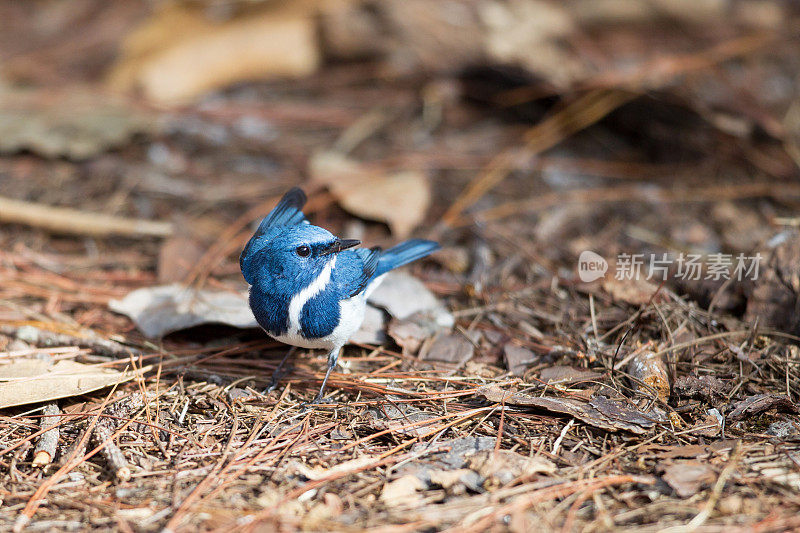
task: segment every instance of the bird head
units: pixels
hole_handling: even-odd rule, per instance
[[[322,228],[308,224],[276,228],[262,235],[256,234],[247,244],[240,258],[242,272],[247,282],[273,294],[290,297],[304,288],[317,279],[327,264],[341,251],[359,245],[360,241],[339,239],[328,231]]]

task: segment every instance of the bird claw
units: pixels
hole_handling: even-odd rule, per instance
[[[319,402],[315,400],[306,402],[302,402],[299,406],[301,414],[307,411],[313,406],[318,404]]]
[[[292,370],[291,366],[285,369],[281,369],[273,373],[269,386],[261,393],[266,395],[276,390],[279,383],[282,378]]]
[[[266,395],[276,390],[281,378],[285,375],[283,372],[277,372],[272,375],[270,383],[268,387],[264,389],[262,394]]]
[[[318,394],[313,400],[301,403],[300,406],[301,410],[304,411],[308,410],[311,406],[323,404],[324,398],[322,394]]]
[[[277,387],[280,381],[287,373],[291,371],[293,367],[291,364],[285,368],[285,364],[290,355],[294,352],[296,348],[292,347],[283,358],[271,376],[271,380],[269,386],[261,393],[266,395],[274,391]]]

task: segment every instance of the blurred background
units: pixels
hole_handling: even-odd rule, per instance
[[[769,224],[790,213],[800,192],[797,184],[800,129],[797,82],[800,65],[796,3],[767,0],[388,1],[106,2],[81,0],[73,2],[3,2],[0,6],[0,183],[3,197],[114,215],[170,222],[187,249],[203,248],[249,208],[297,184],[326,191],[315,205],[330,218],[341,210],[389,225],[365,224],[351,230],[379,241],[391,231],[403,237],[424,223],[449,229],[448,241],[476,232],[501,232],[510,246],[527,251],[539,267],[553,271],[588,247],[610,256],[623,249],[750,251],[770,233]],[[42,246],[25,227],[3,225],[2,248]],[[379,202],[387,188],[397,188],[389,203],[406,201],[411,207],[389,214],[389,205],[363,205],[363,195]],[[96,253],[120,252],[112,240],[92,243]],[[56,240],[52,247],[86,246],[86,241]],[[12,223],[20,216],[7,208],[3,218]],[[478,230],[461,230],[476,221],[484,221]],[[347,199],[355,187],[362,196]]]
[[[0,496],[10,508],[41,517],[132,530],[127,521],[143,520],[142,531],[175,530],[202,492],[192,524],[209,528],[245,528],[254,514],[280,523],[313,531],[411,521],[401,497],[423,495],[405,473],[436,445],[462,455],[482,442],[485,452],[554,462],[548,474],[574,481],[571,500],[545,495],[552,527],[569,531],[574,520],[603,522],[597,529],[709,517],[739,454],[731,439],[750,439],[735,488],[730,482],[711,521],[719,528],[781,518],[764,532],[797,528],[797,453],[774,447],[772,436],[798,439],[799,350],[792,344],[800,334],[800,3],[792,0],[272,0],[264,1],[0,0],[0,358],[6,370],[13,358],[66,360],[95,369],[140,364],[150,373],[117,389],[118,420],[140,417],[120,440],[132,466],[108,476],[116,456],[78,463],[68,484],[35,486],[47,476],[27,461],[39,420],[27,406],[62,397],[61,407],[78,421],[62,424],[61,448],[85,441],[86,413],[106,406],[96,389],[119,382],[115,373],[90,390],[33,379],[0,407],[21,406],[0,424],[0,472],[16,484]],[[419,279],[389,300],[430,300],[455,329],[377,309],[376,337],[347,348],[329,386],[333,402],[348,402],[346,409],[289,412],[316,392],[325,364],[303,354],[276,393],[260,394],[286,348],[255,330],[196,326],[210,322],[252,327],[237,257],[256,224],[290,187],[307,191],[309,219],[345,238],[386,246],[411,236],[438,239],[444,249],[406,269]],[[435,485],[423,471],[431,513],[417,516],[419,529],[496,526],[532,530],[499,499],[486,499],[478,482],[450,491],[455,479]],[[676,260],[691,253],[708,269],[713,258],[762,255],[757,279],[736,280],[727,275],[681,279]],[[356,477],[295,470],[295,462],[315,469],[363,455],[381,459]],[[500,409],[501,385],[550,396],[544,408]],[[658,360],[659,391],[622,376],[642,353]],[[492,487],[538,490],[556,480],[514,469]],[[582,252],[609,262],[606,278],[587,284],[576,269]],[[642,254],[639,280],[615,280],[620,254]],[[602,470],[627,486],[598,499],[604,485],[578,485]],[[702,457],[649,486],[627,475],[661,475],[675,458]],[[643,279],[654,256],[670,263],[669,281]],[[101,503],[90,508],[76,487],[90,482]],[[238,468],[219,486],[213,478],[223,466]],[[143,396],[161,394],[145,417]],[[428,418],[425,431],[400,425]],[[233,297],[238,307],[226,315],[219,310]],[[770,456],[784,466],[752,466]],[[575,415],[588,399],[605,401]],[[44,500],[49,486],[66,490]]]
[[[476,242],[491,241],[495,253],[527,258],[523,268],[506,267],[521,277],[573,269],[579,252],[589,248],[610,259],[620,252],[752,252],[782,226],[795,225],[800,133],[798,27],[797,3],[772,0],[487,0],[434,2],[414,0],[114,2],[0,2],[0,194],[0,249],[85,254],[113,265],[155,267],[162,281],[232,274],[247,225],[265,213],[278,194],[299,183],[311,193],[317,222],[371,242],[384,243],[413,234],[441,238],[449,248],[439,257],[448,272],[464,273]],[[71,222],[70,213],[35,212],[15,200],[155,223],[135,229],[136,222],[86,218]],[[214,242],[221,248],[197,264]]]

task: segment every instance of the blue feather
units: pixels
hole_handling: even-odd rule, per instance
[[[261,249],[264,243],[274,236],[276,228],[298,225],[307,221],[301,211],[307,200],[305,193],[300,189],[296,187],[286,193],[275,207],[262,221],[254,234],[248,242],[240,255],[240,269],[247,282],[252,285],[255,281],[250,265],[253,255]]]
[[[301,210],[307,201],[305,193],[299,188],[295,187],[286,193],[275,207],[262,221],[255,235],[258,236],[264,233],[270,228],[276,226],[288,226],[300,224],[306,220]]]
[[[288,331],[289,323],[288,309],[289,305],[289,298],[270,293],[261,289],[257,284],[251,287],[249,298],[249,304],[257,321],[266,331],[272,335],[280,335],[284,334]]]
[[[381,253],[375,273],[375,277],[381,275],[389,271],[422,258],[439,249],[440,245],[433,241],[418,239],[413,239],[404,242]]]
[[[334,290],[328,289],[311,298],[305,305],[302,310],[300,318],[300,324],[302,329],[302,333],[305,338],[320,338],[331,334],[339,323],[340,317],[340,304],[339,306],[340,295]]]

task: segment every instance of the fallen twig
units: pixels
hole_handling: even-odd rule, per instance
[[[141,351],[137,349],[109,339],[105,339],[93,330],[86,328],[82,328],[70,331],[62,324],[52,324],[36,321],[7,321],[0,325],[0,333],[11,336],[36,346],[76,346],[80,348],[88,348],[100,354],[126,358],[132,355],[141,355]]]
[[[56,402],[51,402],[44,406],[40,427],[46,431],[41,435],[35,448],[32,463],[33,467],[43,467],[51,463],[55,456],[59,438],[60,410]]]
[[[92,213],[69,208],[52,206],[0,197],[0,222],[20,224],[41,228],[55,233],[100,236],[118,235],[131,237],[138,236],[166,237],[173,233],[172,223],[119,217],[98,213]]]
[[[106,443],[102,449],[102,453],[112,470],[117,481],[128,481],[131,476],[131,470],[123,453],[114,441],[113,435],[117,428],[118,420],[111,418],[101,418],[97,423],[92,434],[92,442],[96,447]],[[144,396],[140,391],[112,404],[108,409],[109,414],[121,419],[127,418],[134,412],[142,409],[145,403]]]

